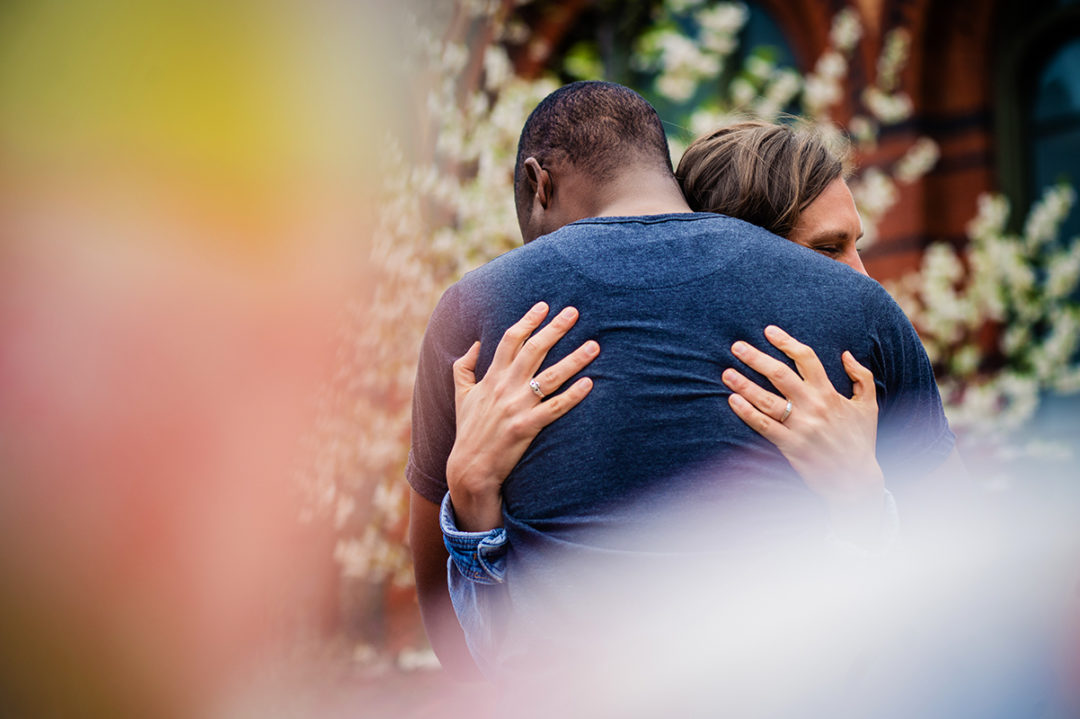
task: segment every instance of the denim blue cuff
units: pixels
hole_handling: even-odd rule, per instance
[[[449,491],[442,501],[440,512],[440,523],[445,545],[453,562],[463,577],[480,584],[497,584],[503,582],[505,575],[505,557],[507,550],[506,532],[502,527],[484,532],[470,532],[462,531],[457,528]]]

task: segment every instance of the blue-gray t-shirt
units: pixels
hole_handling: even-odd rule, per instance
[[[774,323],[815,349],[835,387],[850,397],[851,385],[839,358],[846,349],[874,373],[879,407],[878,457],[890,487],[937,467],[954,447],[929,361],[911,323],[879,284],[847,267],[740,220],[707,213],[595,218],[578,221],[498,258],[470,273],[446,291],[432,316],[422,346],[413,403],[412,443],[407,470],[408,483],[423,497],[438,504],[447,490],[444,468],[455,438],[453,364],[478,338],[483,342],[476,377],[484,374],[503,332],[539,300],[549,302],[552,316],[569,304],[581,311],[577,325],[549,352],[545,368],[591,337],[600,343],[600,355],[584,372],[596,383],[588,398],[539,434],[504,484],[504,519],[511,551],[507,565],[569,548],[613,546],[619,549],[655,549],[654,536],[646,530],[651,507],[685,499],[712,508],[751,494],[783,508],[804,507],[810,517],[820,505],[777,449],[731,412],[720,373],[733,366],[771,389],[769,383],[732,357],[730,345],[740,338],[792,364],[764,340],[763,327]],[[789,521],[783,512],[765,521]]]

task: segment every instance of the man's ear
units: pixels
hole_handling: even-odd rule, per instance
[[[524,162],[524,168],[531,193],[538,199],[542,206],[546,209],[550,201],[552,192],[552,187],[550,174],[540,166],[539,162],[533,157],[528,157]]]

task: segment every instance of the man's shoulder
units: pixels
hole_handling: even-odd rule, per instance
[[[881,284],[836,261],[737,218],[711,213],[683,213],[657,216],[587,218],[567,225],[522,246],[509,250],[465,274],[445,291],[442,303],[452,302],[456,312],[467,314],[486,305],[493,298],[510,296],[520,289],[564,284],[576,278],[613,281],[612,272],[640,279],[642,284],[651,286],[658,272],[664,280],[703,275],[715,271],[742,276],[735,284],[770,288],[771,292],[807,301],[809,292],[815,305],[832,298],[837,304],[868,316],[903,314]]]
[[[562,237],[569,227],[564,227],[536,239],[529,243],[511,249],[466,272],[454,285],[466,289],[502,276],[506,274],[515,272],[522,265],[544,261],[544,257],[552,252],[552,238]]]
[[[465,289],[534,263],[551,261],[552,256],[558,255],[569,246],[582,250],[602,252],[603,248],[589,246],[588,241],[596,237],[616,235],[629,238],[697,235],[718,233],[750,239],[785,242],[766,230],[739,219],[715,213],[694,212],[653,215],[585,218],[563,226],[524,245],[510,250],[469,271],[456,284]]]
[[[522,281],[534,268],[543,264],[542,253],[538,252],[534,242],[508,251],[468,271],[444,291],[440,304],[452,302],[459,311],[485,303],[495,294],[508,290]]]

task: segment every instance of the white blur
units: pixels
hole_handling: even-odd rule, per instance
[[[901,505],[902,533],[898,543],[885,554],[866,554],[838,544],[762,547],[740,558],[729,553],[712,563],[700,552],[674,561],[662,579],[650,572],[616,575],[594,565],[595,590],[569,598],[580,613],[560,652],[557,624],[543,629],[544,656],[531,665],[514,667],[514,680],[503,688],[500,713],[515,716],[626,717],[698,716],[773,719],[833,717],[913,718],[1080,717],[1080,549],[1076,488],[1043,480],[1046,491],[998,495],[976,489],[946,506]],[[697,548],[708,546],[710,531],[703,531]]]

